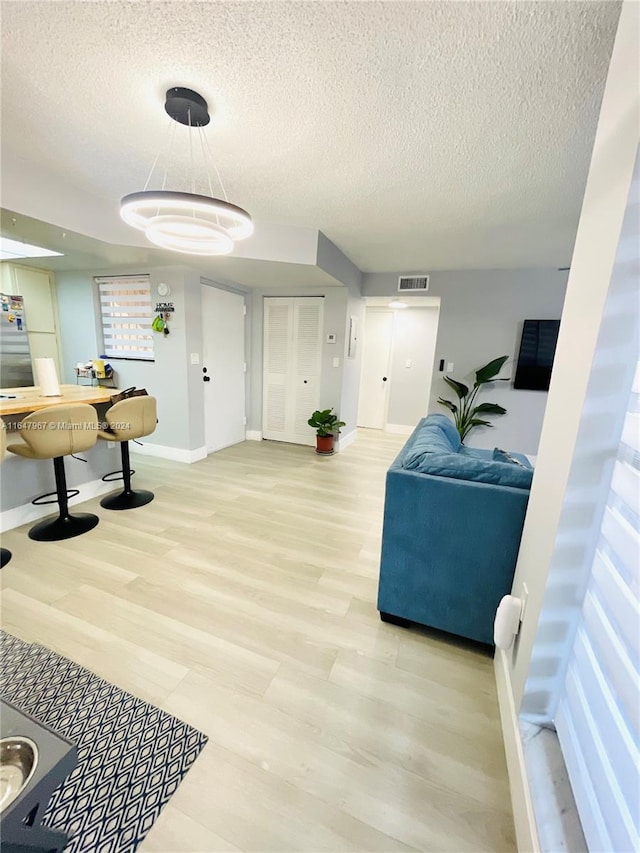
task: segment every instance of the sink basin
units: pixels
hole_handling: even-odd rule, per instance
[[[33,774],[38,762],[38,752],[36,744],[28,738],[15,736],[0,739],[0,813],[16,798],[27,785]]]

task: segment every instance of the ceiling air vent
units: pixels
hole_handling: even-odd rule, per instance
[[[400,276],[398,282],[398,291],[402,292],[415,291],[419,291],[424,292],[428,291],[429,283],[429,275],[415,275],[413,276]]]

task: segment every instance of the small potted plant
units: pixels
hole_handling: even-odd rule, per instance
[[[345,426],[345,422],[340,421],[331,408],[324,410],[315,410],[308,422],[309,425],[316,430],[316,453],[328,455],[334,453],[335,436],[339,433],[341,427]]]

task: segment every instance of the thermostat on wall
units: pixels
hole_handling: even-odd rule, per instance
[[[336,334],[334,333],[328,333],[326,337],[326,342],[329,344],[335,344],[336,342]]]
[[[159,283],[157,287],[157,291],[160,296],[166,296],[170,294],[170,290],[169,286],[165,283]]]

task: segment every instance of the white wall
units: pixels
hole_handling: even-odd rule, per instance
[[[537,634],[545,589],[552,591],[554,579],[548,575],[550,567],[564,545],[561,524],[563,513],[581,511],[580,503],[571,503],[582,483],[590,489],[594,464],[602,466],[605,454],[580,459],[577,468],[575,452],[589,385],[594,379],[598,342],[630,187],[640,135],[640,104],[637,75],[640,5],[627,2],[623,7],[605,90],[573,256],[546,414],[540,441],[540,448],[513,586],[514,595],[520,594],[524,582],[529,588],[529,598],[517,645],[507,659],[507,676],[517,709],[520,705],[527,675],[535,676],[545,660],[536,661],[536,672],[532,668],[532,651]],[[599,421],[609,424],[614,434],[614,413],[603,411]],[[617,380],[612,370],[604,376],[613,385]],[[555,627],[547,625],[539,627],[552,632]],[[586,537],[589,531],[588,525],[583,532]]]
[[[56,272],[56,286],[60,327],[60,342],[62,354],[61,381],[65,383],[73,383],[77,380],[74,370],[77,363],[98,357],[101,351],[98,337],[99,319],[96,286],[93,280],[94,272]]]
[[[431,273],[428,296],[440,297],[440,312],[434,366],[430,411],[447,412],[435,402],[438,396],[450,393],[437,368],[440,359],[454,363],[453,377],[461,380],[494,357],[507,354],[516,362],[523,319],[558,319],[561,315],[568,273],[550,269],[531,269],[526,270],[464,270]],[[495,383],[481,396],[484,401],[501,403],[509,413],[493,419],[495,428],[478,428],[470,434],[467,443],[472,446],[491,448],[497,446],[536,455],[547,397],[547,392],[514,390],[511,383]],[[397,296],[398,273],[364,274],[363,296]],[[402,299],[409,302],[412,296],[403,294]]]
[[[152,299],[156,299],[156,286],[162,281],[169,284],[176,311],[171,320],[169,336],[155,335],[155,363],[112,360],[119,387],[143,386],[158,397],[159,425],[149,443],[195,451],[204,445],[204,416],[201,365],[190,365],[190,353],[202,351],[202,342],[200,282],[243,293],[247,304],[247,430],[261,431],[262,401],[262,377],[263,297],[267,295],[321,295],[325,296],[321,388],[321,405],[341,410],[343,403],[347,406],[345,435],[355,427],[355,414],[349,414],[349,406],[357,408],[357,384],[359,377],[360,360],[345,359],[347,306],[348,297],[354,311],[361,310],[360,299],[349,297],[347,288],[337,286],[315,293],[280,288],[276,293],[259,290],[250,291],[227,281],[219,282],[203,278],[194,270],[183,267],[123,268],[60,273],[56,276],[61,324],[65,382],[75,382],[75,363],[98,356],[101,347],[100,320],[94,276],[147,273],[151,276]],[[326,335],[330,332],[336,335],[336,344],[326,344]],[[333,367],[333,357],[339,358],[339,367]]]
[[[163,282],[170,286],[171,292],[167,300],[174,303],[176,310],[170,320],[170,335],[154,334],[155,362],[110,359],[120,388],[132,386],[144,387],[157,398],[159,424],[147,443],[185,450],[195,450],[204,446],[204,422],[200,368],[190,364],[189,352],[201,351],[200,292],[198,279],[190,271],[180,267],[160,268],[95,270],[57,273],[56,278],[65,382],[75,382],[74,368],[76,363],[100,356],[101,342],[100,323],[95,276],[149,273],[151,282],[152,302],[156,300],[158,283]]]
[[[345,321],[344,344],[342,351],[343,364],[342,385],[339,413],[341,418],[346,424],[340,436],[343,443],[348,436],[356,431],[363,349],[362,343],[365,319],[365,300],[357,296],[349,295],[347,300]],[[356,329],[356,345],[354,357],[348,357],[348,337],[351,317],[355,317]]]
[[[318,267],[346,286],[351,296],[357,297],[361,296],[362,272],[321,232],[317,233],[317,250],[316,263]]]

